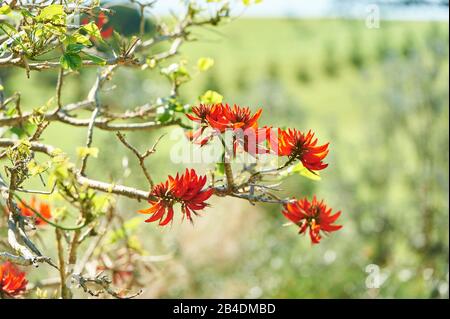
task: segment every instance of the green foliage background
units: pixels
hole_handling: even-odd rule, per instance
[[[283,187],[287,194],[308,195],[315,193],[342,212],[343,230],[322,241],[320,245],[312,246],[307,238],[299,237],[293,227],[282,227],[285,221],[278,207],[267,205],[253,206],[240,200],[214,199],[211,206],[193,227],[187,223],[163,230],[141,222],[134,232],[149,255],[171,254],[169,261],[155,262],[150,273],[142,273],[142,281],[146,289],[145,297],[368,298],[431,298],[448,297],[449,217],[448,184],[449,180],[448,117],[448,23],[426,22],[382,22],[379,29],[367,29],[362,21],[337,20],[239,19],[215,30],[207,28],[193,34],[199,41],[182,46],[181,54],[193,68],[200,57],[212,57],[215,61],[214,67],[205,74],[193,74],[194,80],[181,90],[185,103],[195,104],[201,94],[210,89],[220,92],[227,102],[264,108],[261,123],[275,126],[291,126],[302,130],[313,129],[321,141],[330,141],[329,168],[323,172],[321,182],[311,181],[299,176],[290,177]],[[96,131],[93,144],[100,149],[99,157],[92,161],[91,176],[101,178],[110,177],[127,184],[145,187],[145,182],[133,158],[111,135]],[[120,70],[115,78],[116,90],[104,93],[113,109],[132,108],[168,91],[168,85],[163,78],[139,71]],[[21,89],[22,103],[30,108],[45,104],[54,93],[56,73],[33,73],[29,81],[23,71],[6,75],[5,90],[9,93]],[[81,129],[52,125],[44,137],[48,143],[56,143],[75,158],[75,149],[85,139]],[[168,163],[171,141],[166,138],[148,164],[157,181],[180,170],[183,166]],[[83,70],[85,76],[68,78],[63,94],[66,103],[84,96],[96,73]],[[153,144],[159,132],[128,133],[131,141],[143,149]],[[365,269],[372,263],[380,268],[380,289],[370,289],[365,285],[371,278]],[[124,216],[136,217],[135,211],[146,204],[120,200]],[[129,156],[131,172],[124,175],[123,156]],[[37,279],[48,276],[45,269],[31,273]],[[43,242],[51,245],[44,235]]]

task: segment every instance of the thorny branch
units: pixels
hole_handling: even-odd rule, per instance
[[[103,277],[101,273],[96,276],[92,278],[86,278],[80,275],[76,274],[72,275],[72,280],[81,287],[84,291],[92,296],[97,297],[102,294],[106,293],[118,299],[131,299],[136,297],[140,295],[144,291],[140,290],[133,294],[127,296],[121,291],[116,291],[111,288],[111,281],[108,277],[103,275]],[[89,288],[89,284],[94,284],[101,288],[98,290],[94,290],[91,288]]]

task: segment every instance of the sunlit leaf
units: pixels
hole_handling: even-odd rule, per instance
[[[310,170],[303,166],[303,165],[300,161],[299,163],[295,165],[290,167],[286,170],[279,174],[285,177],[290,176],[296,174],[298,174],[312,180],[318,181],[321,180],[319,173],[310,171]]]
[[[54,21],[58,19],[66,16],[62,5],[54,4],[52,5],[46,6],[44,7],[36,18],[39,21]]]
[[[99,39],[102,39],[101,33],[98,27],[94,22],[90,22],[82,27],[82,31],[83,30],[89,35],[92,37]]]
[[[217,92],[212,90],[207,90],[203,95],[199,97],[199,99],[201,103],[210,104],[221,103],[223,100],[223,96]]]
[[[6,15],[10,13],[11,11],[11,7],[10,9],[9,5],[6,5],[6,4],[0,7],[0,15]]]

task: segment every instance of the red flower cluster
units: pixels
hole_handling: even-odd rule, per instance
[[[0,295],[4,294],[10,297],[14,297],[20,295],[26,290],[26,286],[28,282],[25,277],[25,273],[21,272],[10,262],[6,262],[0,266]]]
[[[192,111],[196,116],[186,114],[190,120],[199,122],[208,125],[213,128],[223,132],[227,129],[240,129],[244,130],[248,128],[257,128],[257,122],[263,109],[260,109],[252,116],[251,111],[248,107],[241,107],[235,104],[232,108],[229,104],[225,104],[219,103],[220,104],[207,105],[201,104],[197,107],[193,107]]]
[[[233,149],[235,155],[238,146],[242,146],[245,151],[253,155],[265,153],[269,151],[260,145],[267,140],[271,128],[258,128],[258,121],[263,109],[259,109],[254,115],[248,107],[241,107],[235,104],[232,108],[229,104],[220,104],[207,105],[201,104],[197,107],[191,108],[194,115],[186,114],[189,119],[200,124],[200,128],[193,132],[191,131],[187,133],[189,139],[202,146],[208,143],[215,135],[223,133],[228,130],[235,134],[233,137]],[[214,129],[214,133],[210,134],[203,138],[199,139],[207,127]]]
[[[192,112],[196,115],[186,114],[189,119],[200,124],[200,128],[195,131],[196,132],[191,131],[187,132],[187,137],[191,140],[203,146],[214,136],[210,135],[200,140],[198,140],[208,126],[210,126],[209,123],[210,119],[216,119],[220,117],[222,113],[222,108],[223,108],[222,104],[208,105],[201,104],[197,107],[193,107]]]
[[[320,232],[328,233],[339,230],[343,226],[332,224],[337,220],[341,213],[340,211],[332,215],[332,209],[327,207],[323,200],[319,202],[314,195],[314,197],[311,203],[306,198],[302,200],[301,199],[294,202],[285,204],[282,212],[285,217],[300,227],[299,233],[305,233],[309,227],[309,234],[313,244],[319,243],[321,238]]]
[[[276,131],[270,127],[258,127],[258,121],[262,112],[261,108],[253,115],[248,107],[232,106],[220,103],[209,105],[202,104],[192,108],[192,114],[185,114],[190,120],[200,124],[200,128],[187,134],[188,138],[202,146],[208,143],[212,138],[228,131],[233,132],[233,150],[235,155],[238,146],[242,147],[244,151],[252,155],[269,153],[282,157],[289,157],[284,166],[291,164],[296,160],[300,161],[304,167],[313,172],[325,169],[329,165],[323,162],[328,153],[329,143],[318,145],[318,140],[311,130],[305,133],[295,129],[281,130]],[[153,214],[146,222],[153,222],[159,220],[159,225],[165,225],[173,219],[173,205],[177,202],[181,202],[183,214],[191,221],[191,213],[203,208],[207,205],[204,201],[208,199],[213,193],[213,189],[201,190],[205,184],[206,177],[199,178],[193,170],[186,170],[186,173],[175,178],[169,177],[167,182],[157,185],[150,194],[157,199],[149,201],[152,206],[140,213]],[[322,234],[339,230],[343,226],[334,224],[342,212],[332,213],[332,209],[327,207],[323,201],[318,201],[315,196],[311,202],[306,199],[292,201],[285,204],[282,212],[286,218],[300,227],[300,233],[305,233],[308,229],[311,240],[315,244],[320,242]],[[204,137],[203,134],[208,127],[214,131]]]
[[[44,218],[49,219],[52,217],[50,206],[46,203],[45,202],[41,202],[38,204],[35,197],[33,196],[28,204],[25,205],[25,203],[21,202],[18,203],[18,206],[21,211],[23,216],[31,217],[35,216],[35,224],[38,226],[42,226],[46,224],[46,221],[37,216],[33,210],[34,210],[40,213]],[[31,209],[27,207],[31,207],[33,209]]]
[[[208,204],[204,202],[213,194],[214,190],[211,188],[202,190],[206,183],[206,176],[198,176],[194,169],[186,169],[185,173],[181,175],[177,174],[176,177],[169,176],[167,181],[156,185],[149,196],[156,198],[156,200],[149,200],[151,207],[147,209],[138,211],[144,214],[152,214],[152,216],[144,222],[154,222],[159,220],[159,225],[163,226],[168,224],[173,219],[174,211],[173,207],[176,203],[180,203],[183,214],[188,220],[192,222],[192,213],[197,215],[197,210],[203,210]]]
[[[312,171],[322,170],[328,166],[328,164],[323,163],[323,159],[327,156],[329,143],[319,146],[317,145],[318,139],[313,137],[315,134],[310,131],[306,134],[294,129],[283,130],[279,129],[278,132],[278,136],[277,140],[271,140],[271,148],[275,150],[279,156],[287,156],[291,160],[298,159],[308,169]]]
[[[223,133],[227,130],[231,130],[236,134],[233,138],[233,148],[235,153],[238,146],[242,146],[244,151],[253,155],[269,153],[269,150],[265,147],[264,142],[269,141],[270,153],[280,156],[287,156],[290,162],[297,160],[301,161],[306,168],[312,171],[322,170],[329,165],[322,161],[327,156],[329,143],[322,145],[318,145],[318,139],[314,137],[314,133],[310,131],[305,134],[296,129],[278,130],[278,135],[271,127],[258,127],[258,120],[262,112],[261,108],[253,115],[248,107],[241,107],[237,105],[231,107],[227,104],[219,104],[207,105],[201,104],[197,107],[192,108],[193,115],[185,114],[189,119],[200,124],[200,128],[193,132],[188,132],[187,135],[189,139],[203,146],[209,142],[215,135],[214,133],[200,139],[206,128],[210,127],[217,133]]]
[[[257,129],[257,122],[262,112],[262,109],[260,109],[252,116],[251,111],[248,107],[241,107],[235,104],[232,108],[227,104],[225,105],[219,104],[221,112],[220,116],[217,117],[209,116],[208,121],[212,128],[219,130],[221,133],[228,129],[240,129],[244,131],[250,128]]]

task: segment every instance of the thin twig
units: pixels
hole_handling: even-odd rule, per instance
[[[142,168],[144,175],[146,178],[149,184],[151,189],[153,189],[154,185],[154,183],[145,165],[145,159],[156,151],[156,147],[157,145],[164,135],[164,134],[159,137],[156,141],[152,147],[142,154],[133,146],[126,140],[124,135],[117,131],[116,135],[123,145],[133,152],[137,158],[140,166]]]

